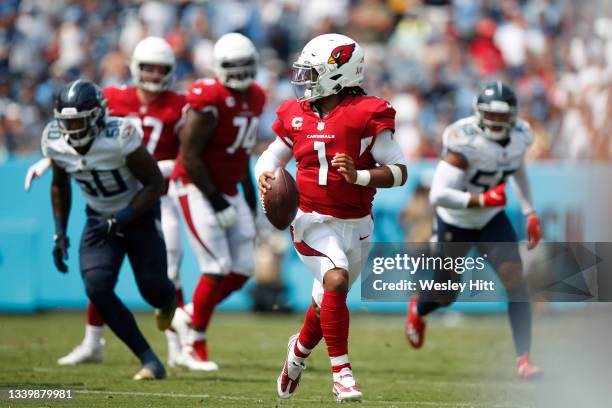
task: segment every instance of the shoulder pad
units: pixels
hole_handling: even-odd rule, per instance
[[[276,111],[277,115],[280,116],[288,112],[295,107],[298,103],[297,101],[293,99],[282,101]]]
[[[41,148],[42,152],[45,157],[50,157],[49,146],[53,142],[61,140],[61,134],[57,123],[54,119],[46,125],[43,131],[41,139]]]
[[[533,132],[528,122],[522,119],[517,118],[515,124],[514,130],[515,134],[523,140],[527,145],[531,145],[533,141]]]
[[[476,152],[475,141],[480,132],[476,126],[472,116],[455,122],[446,128],[443,135],[443,146],[445,150],[449,150],[463,155],[469,159],[470,155]]]

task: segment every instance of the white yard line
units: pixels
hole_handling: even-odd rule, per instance
[[[240,401],[247,401],[263,403],[262,399],[252,397],[200,394],[171,393],[151,392],[108,391],[94,390],[74,390],[75,393],[80,394],[120,395],[139,397],[160,397],[183,398],[199,398],[229,400]],[[495,404],[489,404],[466,402],[458,403],[426,401],[404,401],[376,400],[365,399],[363,403],[388,406],[400,405],[405,406],[459,407],[494,408],[529,408],[526,406]],[[301,402],[319,403],[324,401],[319,398],[301,398],[297,397],[294,401]],[[332,401],[330,396],[330,403]]]

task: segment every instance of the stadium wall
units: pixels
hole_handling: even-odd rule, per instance
[[[0,182],[4,189],[0,205],[0,312],[28,312],[45,309],[68,308],[84,308],[87,302],[78,268],[78,242],[85,217],[83,199],[76,185],[73,189],[73,204],[68,230],[72,245],[70,249],[69,273],[64,275],[56,271],[51,258],[52,238],[54,230],[49,191],[50,173],[35,182],[30,192],[26,193],[23,186],[27,168],[39,158],[37,156],[10,160],[0,165]],[[611,167],[551,161],[532,164],[529,169],[536,206],[541,216],[546,239],[555,241],[582,240],[592,241],[609,239],[597,219],[598,209],[594,207],[591,188],[595,179],[605,180],[606,174],[610,174]],[[375,242],[402,242],[404,235],[398,218],[418,184],[429,179],[435,162],[420,161],[411,163],[409,168],[410,176],[407,188],[380,191],[375,200]],[[282,270],[290,306],[297,310],[305,309],[310,302],[311,276],[300,262],[291,247],[283,258]],[[124,262],[117,288],[119,295],[130,308],[147,308],[136,288],[128,262]],[[349,305],[352,309],[377,312],[402,312],[406,305],[398,303],[361,303],[360,289],[357,283],[349,296]],[[189,299],[199,274],[196,261],[187,245],[181,270],[186,294]],[[221,307],[226,310],[249,310],[251,303],[247,288],[229,299]],[[522,239],[524,237],[525,223],[512,192],[507,211]],[[504,304],[495,303],[457,304],[455,308],[467,311],[496,311],[505,308]],[[183,244],[189,245],[183,229]]]

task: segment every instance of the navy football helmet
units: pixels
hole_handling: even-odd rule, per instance
[[[70,145],[76,148],[85,146],[92,141],[104,125],[104,120],[106,113],[106,101],[100,88],[91,81],[80,79],[66,84],[56,97],[54,112],[54,117],[58,123],[61,134]]]
[[[479,122],[479,126],[484,130],[485,136],[493,140],[502,140],[508,137],[510,130],[514,127],[517,114],[517,99],[515,93],[511,88],[500,81],[496,81],[485,86],[477,96],[474,101],[474,110]]]

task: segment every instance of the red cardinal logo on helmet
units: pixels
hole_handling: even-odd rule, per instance
[[[333,49],[329,58],[327,62],[329,64],[336,64],[338,68],[339,68],[350,60],[355,48],[355,43],[351,44],[343,45],[337,47]]]

